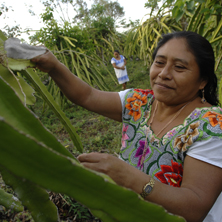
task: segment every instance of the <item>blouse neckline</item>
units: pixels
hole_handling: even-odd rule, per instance
[[[193,113],[197,113],[194,111],[199,110],[203,110],[203,109],[207,110],[211,110],[211,111],[219,106],[203,107],[199,108],[199,107],[196,108],[192,111],[191,112],[184,120],[183,123],[175,126],[165,133],[161,138],[157,137],[155,133],[153,132],[152,127],[147,124],[147,123],[151,116],[151,112],[154,100],[155,100],[154,95],[150,100],[149,116],[146,121],[146,123],[145,123],[148,128],[149,126],[149,128],[152,133],[152,134],[155,138],[156,139],[160,141],[162,141],[165,136],[170,132],[179,127],[184,127],[187,120]],[[196,119],[200,119],[198,118],[200,117],[196,118]]]

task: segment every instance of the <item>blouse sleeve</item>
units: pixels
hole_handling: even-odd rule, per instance
[[[196,142],[191,146],[187,152],[187,156],[188,155],[194,158],[208,163],[216,166],[222,168],[222,139],[215,137],[211,137],[210,139]]]
[[[120,91],[119,94],[121,101],[122,107],[122,111],[124,109],[125,105],[125,97],[127,92],[131,90],[132,89],[125,89],[127,90]]]
[[[111,60],[111,64],[116,63],[115,59],[113,57]]]

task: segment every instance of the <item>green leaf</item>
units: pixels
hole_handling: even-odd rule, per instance
[[[1,146],[0,147],[0,165],[20,178],[24,178],[45,188],[58,193],[62,193],[74,198],[76,200],[93,210],[104,212],[108,217],[120,222],[133,222],[137,221],[144,222],[167,222],[180,222],[184,221],[183,219],[169,214],[160,206],[144,201],[134,192],[109,182],[105,179],[96,173],[83,167],[75,162],[73,160],[58,153],[36,141],[9,126],[4,120],[0,119],[0,127],[2,131],[0,135]]]
[[[205,0],[195,0],[201,4],[206,2],[205,1]]]
[[[154,27],[153,30],[157,35],[157,36],[161,38],[162,36]]]
[[[177,22],[183,17],[184,13],[184,11],[180,9],[179,9],[176,14],[175,17]]]
[[[193,1],[187,2],[186,1],[187,7],[188,10],[192,10],[194,8],[195,2],[196,1],[191,0]]]
[[[47,90],[47,89],[38,76],[32,69],[29,69],[21,71],[22,75],[23,75],[30,81],[36,92],[37,92],[41,95],[44,100],[54,112],[59,119],[62,123],[69,134],[74,144],[79,152],[82,152],[83,149],[82,144],[77,133],[76,132],[75,128],[74,128],[69,120],[65,115],[63,111],[61,110],[59,106],[54,100],[52,96]]]
[[[69,158],[74,158],[72,154],[64,147],[60,144],[54,136],[45,128],[44,128],[42,124],[37,117],[32,114],[26,107],[24,107],[20,100],[16,95],[14,91],[0,78],[0,116],[4,118],[8,123],[20,131],[21,131],[36,139],[38,141],[47,145],[48,146],[53,147],[53,149],[62,154],[71,157]]]
[[[70,40],[70,39],[76,41],[78,40],[71,38],[70,38],[66,36],[61,36],[60,34],[60,37],[64,38],[66,42],[67,41],[71,46],[76,47]]]
[[[35,63],[34,63],[29,60],[15,59],[7,58],[7,63],[9,64],[7,64],[9,68],[15,71],[19,71],[24,70],[28,68],[35,67]]]
[[[204,19],[207,20],[211,17],[211,13],[209,13],[205,15]]]
[[[187,27],[187,31],[189,31],[193,30],[193,27],[195,23],[197,17],[201,9],[201,3],[197,8],[194,14],[190,20],[189,23]]]
[[[200,12],[200,13],[209,12],[211,10],[208,8],[203,8]]]
[[[219,54],[216,58],[215,69],[215,72],[218,68],[222,59],[222,52],[219,52]],[[220,87],[218,91],[219,91],[220,97],[221,99],[222,97],[222,88]],[[220,85],[221,87],[222,79],[221,77]],[[222,100],[220,100],[221,105],[222,104]]]
[[[18,199],[17,197],[13,196],[13,195],[6,192],[2,189],[0,187],[0,205],[2,205],[8,209],[11,209],[17,212],[20,212],[24,210],[24,208],[21,203]]]
[[[216,38],[209,42],[212,44],[217,42],[221,40],[222,40],[222,36],[220,36]]]
[[[4,48],[4,44],[6,39],[0,29],[0,48],[1,60],[1,64],[4,64],[4,66],[13,70],[14,71],[20,71],[25,69],[29,67],[35,67],[35,64],[29,60],[19,59],[15,59],[7,58],[5,49]]]
[[[172,11],[172,16],[175,17],[176,17],[177,14],[179,9],[178,6],[175,6]]]
[[[1,173],[5,182],[12,187],[15,192],[20,200],[22,201],[23,205],[27,207],[31,214],[33,218],[36,222],[40,221],[43,222],[57,222],[59,221],[58,216],[58,214],[56,206],[50,201],[48,193],[43,189],[36,185],[22,178],[17,177],[10,173],[6,170],[5,169],[1,169]]]
[[[26,83],[24,79],[20,76],[15,76],[15,73],[14,75],[6,68],[1,65],[0,66],[0,75],[15,91],[23,103],[25,102],[25,104],[32,105],[34,104],[36,100],[33,94],[35,93],[34,89],[29,85]]]
[[[214,39],[217,35],[222,27],[222,20],[221,20],[213,33],[212,37],[210,41],[210,42],[214,40]]]
[[[1,30],[0,31],[0,39],[3,41],[7,40],[7,38]]]
[[[205,27],[205,23],[202,23],[199,28],[198,33],[199,34],[202,36],[203,36],[204,29]]]

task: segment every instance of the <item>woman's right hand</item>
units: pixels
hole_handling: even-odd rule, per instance
[[[36,63],[36,67],[42,71],[48,73],[49,73],[56,69],[56,67],[60,65],[61,64],[59,60],[55,57],[51,51],[47,50],[48,51],[44,54],[36,57],[30,60],[35,63]]]

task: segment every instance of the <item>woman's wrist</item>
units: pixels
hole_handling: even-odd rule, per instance
[[[68,69],[66,66],[59,61],[54,65],[54,66],[48,73],[51,77],[56,76],[58,74],[59,74],[63,73],[65,69]]]

